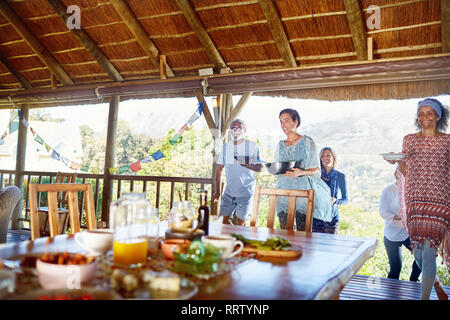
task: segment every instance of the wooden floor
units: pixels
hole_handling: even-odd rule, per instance
[[[414,282],[384,278],[372,277],[361,275],[354,275],[341,292],[340,296],[340,300],[421,300],[421,286],[420,282]],[[433,287],[430,297],[430,300],[439,300]],[[450,287],[444,287],[445,292],[450,296]]]

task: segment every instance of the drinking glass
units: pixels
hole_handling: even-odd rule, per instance
[[[222,225],[223,221],[223,216],[215,215],[210,215],[209,218],[209,232],[208,234],[212,236],[221,234]]]
[[[148,243],[147,239],[148,233],[148,225],[152,215],[150,204],[145,199],[145,194],[132,192],[123,194],[121,198],[112,204],[110,209],[114,217],[114,236],[113,253],[114,263],[127,266],[137,265],[146,263],[148,251]]]

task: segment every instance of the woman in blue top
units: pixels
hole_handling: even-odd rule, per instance
[[[347,193],[345,175],[335,169],[337,161],[335,153],[330,147],[325,147],[320,151],[319,155],[321,163],[321,177],[326,183],[329,187],[331,191],[332,203],[332,215],[333,219],[331,222],[332,226],[328,231],[328,233],[333,233],[337,234],[339,229],[339,210],[338,205],[348,204]]]
[[[313,221],[312,232],[325,232],[329,226],[332,220],[331,199],[330,190],[326,183],[320,178],[319,161],[314,141],[308,136],[298,134],[297,129],[301,122],[300,117],[297,111],[292,109],[285,109],[280,112],[279,116],[281,128],[287,137],[285,141],[280,141],[275,152],[275,161],[285,162],[286,161],[296,161],[296,165],[293,169],[288,171],[283,175],[277,175],[277,180],[276,187],[282,189],[290,189],[303,190],[314,189],[314,198]],[[296,224],[297,230],[305,230],[306,210],[307,200],[303,198],[298,198],[296,209]],[[277,204],[277,212],[280,222],[280,227],[284,229],[286,225],[288,201],[288,197],[278,197]]]

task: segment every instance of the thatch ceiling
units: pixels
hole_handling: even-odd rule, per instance
[[[450,0],[278,0],[87,0],[2,0],[0,6],[0,96],[6,97],[18,92],[78,85],[167,78],[197,77],[200,68],[213,68],[216,75],[227,70],[235,73],[291,68],[307,68],[352,63],[357,61],[434,56],[450,51]],[[449,78],[439,80],[440,88],[425,81],[417,82],[412,94],[410,85],[400,84],[397,89],[391,90],[378,87],[379,94],[371,92],[373,98],[420,94],[436,94],[449,93]],[[70,15],[64,13],[66,8],[74,4],[80,8],[81,30],[69,30],[65,22]],[[265,91],[261,94],[296,96],[300,97],[321,96],[313,88],[310,96],[308,91],[272,92]],[[370,6],[379,6],[380,28],[369,28],[367,21],[371,21],[377,11],[370,11]],[[324,99],[338,98],[335,87],[328,93],[322,90]],[[161,62],[166,59],[165,72],[161,73]],[[368,44],[368,37],[373,41],[372,55]],[[361,88],[361,96],[371,88]],[[155,96],[148,92],[147,97]]]

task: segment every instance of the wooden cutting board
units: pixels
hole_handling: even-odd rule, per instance
[[[242,252],[252,253],[256,253],[257,256],[266,257],[288,258],[297,258],[301,256],[301,248],[299,247],[292,246],[290,250],[286,251],[270,250],[260,250],[256,247],[245,245],[242,250]]]

